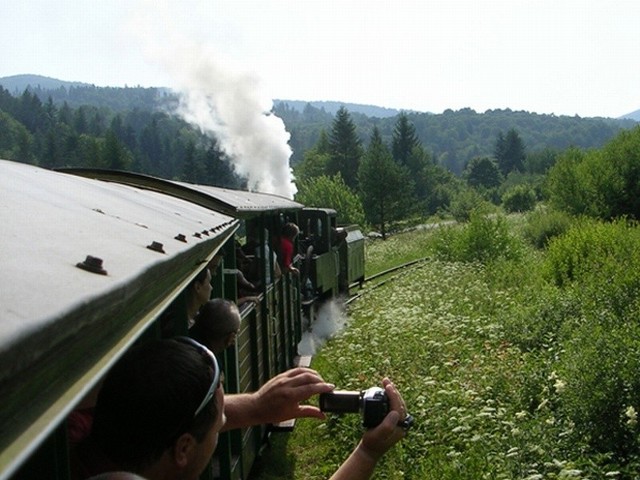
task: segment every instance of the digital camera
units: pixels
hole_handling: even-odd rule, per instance
[[[335,391],[328,393],[321,394],[319,400],[319,407],[324,412],[336,413],[340,414],[347,413],[356,413],[360,412],[362,416],[362,425],[366,428],[373,428],[380,424],[389,411],[389,401],[384,389],[377,387],[373,387],[362,391]]]

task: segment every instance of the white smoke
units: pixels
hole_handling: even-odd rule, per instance
[[[190,123],[200,128],[203,133],[214,136],[220,141],[220,146],[231,159],[236,173],[247,179],[249,190],[278,194],[292,199],[296,190],[289,162],[292,151],[288,144],[290,136],[281,119],[270,113],[273,105],[270,97],[263,92],[258,77],[254,74],[243,72],[210,46],[196,42],[171,30],[172,21],[168,12],[162,18],[162,12],[154,5],[155,20],[139,20],[136,24],[138,34],[143,36],[149,54],[173,80],[174,87],[180,95],[180,102],[177,113]]]
[[[345,326],[347,319],[344,302],[342,299],[331,299],[322,306],[317,313],[316,318],[311,324],[308,330],[304,332],[298,345],[298,355],[314,355],[317,351],[327,340],[340,331]]]

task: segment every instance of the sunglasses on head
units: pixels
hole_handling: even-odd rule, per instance
[[[194,418],[198,415],[211,400],[220,384],[220,378],[221,372],[215,355],[206,347],[190,337],[176,337],[175,340],[193,347],[201,354],[210,365],[213,371],[213,379],[209,389],[201,403],[195,411]]]

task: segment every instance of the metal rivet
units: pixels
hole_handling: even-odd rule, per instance
[[[84,261],[76,264],[77,267],[90,272],[103,275],[107,275],[107,271],[102,268],[103,260],[97,257],[94,257],[90,255],[87,255]]]
[[[145,248],[161,253],[165,253],[165,252],[163,248],[163,244],[159,242],[153,241],[153,242]]]
[[[178,235],[174,237],[177,240],[183,242],[187,242],[186,236],[183,234],[178,234]]]

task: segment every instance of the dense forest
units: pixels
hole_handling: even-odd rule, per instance
[[[61,88],[47,92],[46,100],[41,100],[42,91],[27,89],[17,97],[0,87],[0,157],[50,168],[73,166],[120,169],[129,170],[167,178],[231,187],[243,187],[243,181],[235,175],[228,159],[216,140],[205,136],[177,116],[168,113],[167,105],[170,100],[154,89],[133,88],[121,89],[82,87]],[[80,101],[53,101],[74,94],[87,103],[75,107],[69,106]]]
[[[441,114],[404,112],[415,127],[417,138],[437,162],[458,175],[472,158],[492,154],[498,134],[513,128],[518,131],[529,151],[540,151],[548,148],[560,150],[572,146],[583,148],[599,147],[621,130],[632,127],[637,122],[627,119],[588,118],[548,115],[508,110],[490,110],[480,114],[469,108],[456,111],[447,110]],[[291,134],[291,142],[294,152],[292,159],[294,165],[300,161],[304,152],[316,143],[323,129],[328,130],[334,117],[323,108],[316,108],[309,104],[302,111],[292,107],[285,101],[276,102],[274,111],[284,122]],[[368,116],[352,111],[346,106],[350,111],[358,136],[364,141],[368,141],[374,128],[378,128],[383,140],[388,143],[391,139],[397,116],[381,118]]]
[[[332,206],[342,213],[342,221],[362,223],[384,232],[412,217],[419,218],[443,212],[460,220],[479,202],[516,208],[543,199],[543,183],[548,171],[566,151],[587,152],[601,148],[621,133],[638,125],[634,120],[556,116],[506,110],[492,110],[482,113],[467,109],[439,114],[368,109],[329,102],[312,104],[281,100],[274,103],[273,113],[282,119],[290,137],[289,144],[293,152],[290,161],[299,191],[296,199],[308,205]],[[165,89],[135,87],[127,88],[104,88],[79,84],[53,84],[50,89],[39,86],[12,91],[0,86],[0,157],[52,168],[67,166],[97,167],[129,170],[167,178],[242,189],[246,184],[234,171],[230,160],[217,139],[208,136],[173,113],[179,98]],[[368,116],[361,111],[377,111],[382,116]]]

